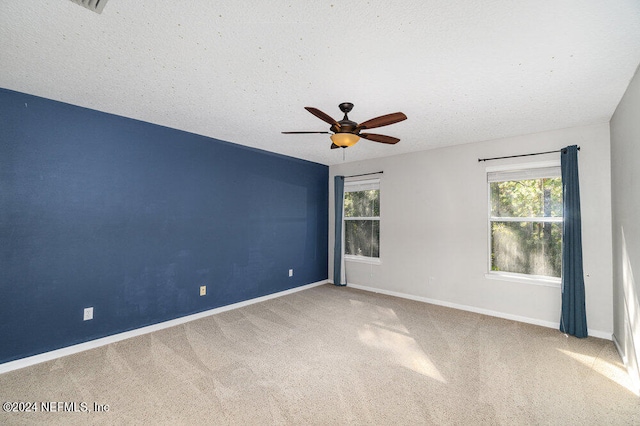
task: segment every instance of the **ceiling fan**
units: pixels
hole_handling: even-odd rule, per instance
[[[393,113],[377,117],[358,124],[350,120],[347,115],[352,109],[354,104],[346,102],[339,105],[340,110],[344,113],[344,119],[337,121],[327,114],[314,107],[304,107],[307,111],[331,125],[330,131],[299,131],[281,132],[284,134],[331,134],[331,138],[332,142],[331,149],[340,148],[346,148],[352,146],[362,138],[372,141],[388,144],[395,144],[401,140],[394,137],[384,135],[369,133],[360,133],[364,130],[390,125],[407,119],[407,117],[404,113],[400,112]]]

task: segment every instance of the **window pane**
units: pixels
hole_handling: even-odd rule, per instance
[[[501,271],[555,277],[561,277],[562,223],[522,222],[491,222],[492,245],[491,262],[491,270],[496,271]]]
[[[491,216],[496,217],[562,217],[562,189],[561,178],[548,178],[516,181],[496,182],[490,183],[491,199]]]
[[[345,220],[345,254],[348,255],[362,256],[379,258],[379,220]]]
[[[379,217],[380,204],[379,199],[379,190],[364,190],[366,191],[348,192],[345,193],[344,201],[345,217]]]

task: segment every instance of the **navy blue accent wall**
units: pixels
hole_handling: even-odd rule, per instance
[[[0,89],[0,359],[1,363],[311,283],[327,279],[328,233],[328,167],[184,132],[16,92]],[[94,320],[83,321],[83,308],[94,306]],[[207,285],[207,296],[199,297],[200,285]],[[294,268],[294,277],[288,278],[288,269]]]

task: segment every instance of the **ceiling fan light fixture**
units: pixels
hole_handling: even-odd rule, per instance
[[[343,148],[350,147],[354,145],[358,142],[360,138],[358,135],[350,133],[336,133],[330,136],[333,143],[338,146]]]
[[[347,114],[354,108],[352,103],[345,102],[340,104],[339,108],[344,114],[344,119],[337,121],[327,114],[313,107],[305,107],[306,110],[323,121],[331,125],[330,132],[304,131],[281,132],[285,134],[297,134],[326,133],[331,134],[331,149],[352,147],[362,138],[369,141],[382,143],[392,145],[400,141],[400,139],[389,136],[371,133],[360,133],[361,130],[367,130],[385,126],[399,122],[407,119],[406,115],[402,112],[398,112],[377,117],[366,121],[359,124],[349,119]]]

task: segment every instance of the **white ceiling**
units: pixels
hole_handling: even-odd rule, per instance
[[[350,0],[192,1],[110,0],[100,15],[67,0],[0,0],[0,87],[27,93],[330,165],[347,161],[354,161],[451,145],[609,121],[640,61],[640,0],[405,0]],[[331,150],[328,135],[281,135],[286,130],[328,130],[329,126],[303,109],[306,105],[316,107],[339,120],[338,104],[346,101],[356,104],[349,118],[358,122],[396,111],[404,112],[409,120],[373,131],[402,138],[395,147],[364,140],[348,150]]]

